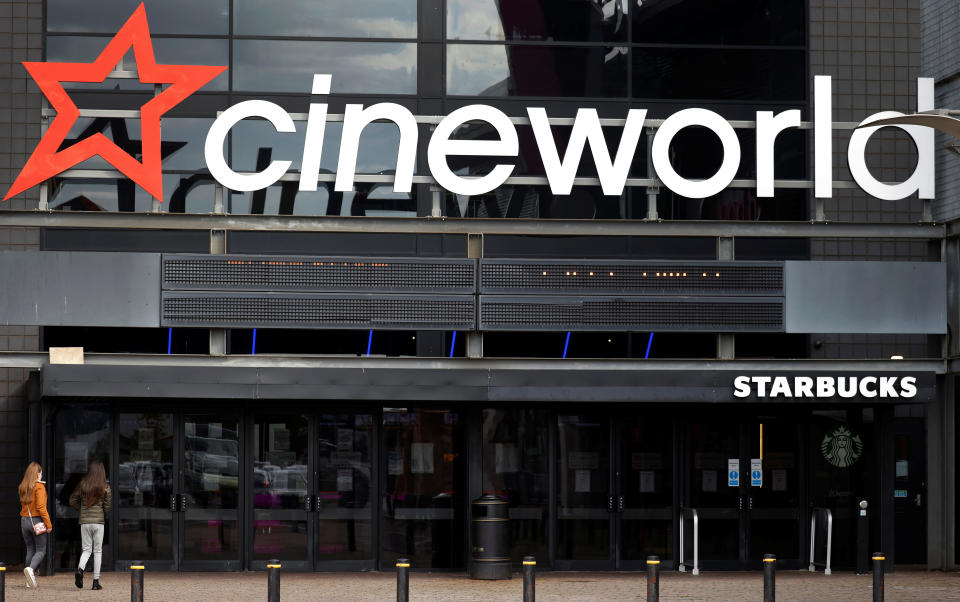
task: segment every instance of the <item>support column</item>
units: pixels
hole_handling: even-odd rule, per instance
[[[466,333],[466,358],[483,358],[483,331],[474,331]],[[483,256],[483,250],[484,242],[482,234],[467,234],[467,253],[469,258],[474,259],[481,259]],[[477,322],[479,325],[479,295],[475,299],[477,315]]]
[[[222,356],[227,355],[227,330],[222,328],[211,328],[209,331],[209,355]],[[210,230],[210,253],[214,255],[226,253],[226,230]]]
[[[735,335],[732,333],[718,333],[717,338],[717,358],[721,360],[731,360],[735,359]],[[717,259],[721,261],[732,261],[735,257],[735,239],[732,237],[726,237],[722,236],[717,238]]]

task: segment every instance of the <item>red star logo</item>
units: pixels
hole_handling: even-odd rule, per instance
[[[58,114],[5,196],[5,200],[94,156],[98,155],[158,200],[163,200],[161,158],[160,117],[191,94],[226,70],[225,66],[158,65],[155,59],[144,6],[142,2],[128,20],[93,63],[53,63],[23,62],[25,67]],[[63,150],[58,150],[79,116],[79,110],[62,87],[61,82],[103,82],[131,46],[134,51],[139,81],[151,84],[169,84],[161,93],[141,107],[142,164],[99,132]]]

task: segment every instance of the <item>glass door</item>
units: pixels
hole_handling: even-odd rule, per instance
[[[317,568],[321,570],[369,570],[374,568],[375,523],[373,519],[377,487],[373,458],[376,458],[375,415],[370,412],[321,413],[317,421],[317,443],[316,482],[314,500],[316,540],[315,555]]]
[[[179,564],[179,526],[174,506],[179,462],[175,452],[176,432],[174,414],[161,412],[119,413],[117,420],[117,434],[119,438],[117,476],[113,482],[116,513],[117,567],[125,570],[133,560],[143,561],[149,570],[176,570]]]
[[[561,570],[609,570],[615,568],[613,517],[620,502],[613,493],[611,468],[612,443],[609,418],[605,415],[571,414],[558,414],[557,419],[557,442],[556,515],[557,543],[554,566]]]
[[[462,429],[459,412],[449,408],[385,408],[382,413],[385,468],[383,482],[381,533],[381,569],[393,568],[398,557],[408,557],[416,568],[427,569],[464,568],[467,551],[464,544],[465,528],[463,514],[465,478]]]
[[[290,413],[257,414],[253,415],[251,444],[252,448],[252,468],[250,475],[252,506],[250,537],[250,568],[265,569],[268,560],[277,559],[292,570],[311,570],[308,520],[311,503],[310,493],[312,476],[308,460],[309,421],[306,415]]]
[[[689,424],[688,437],[687,481],[686,486],[688,503],[684,506],[696,510],[699,517],[699,555],[701,566],[708,569],[738,569],[744,566],[744,552],[742,512],[745,503],[744,494],[744,470],[749,469],[749,459],[746,465],[742,460],[747,454],[741,448],[742,438],[740,423],[716,417]],[[692,549],[692,529],[686,529],[689,534],[685,543],[686,550]],[[730,470],[736,470],[736,480],[731,478]]]
[[[182,522],[181,553],[181,570],[237,570],[241,569],[239,526],[239,493],[243,485],[240,464],[239,418],[222,412],[217,414],[191,413],[184,415],[181,432],[183,437],[181,483],[179,502],[180,518]]]

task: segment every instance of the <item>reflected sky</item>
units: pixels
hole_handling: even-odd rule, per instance
[[[142,1],[145,5],[150,33],[171,34],[206,34],[227,35],[229,27],[229,0],[100,0],[89,2],[74,0],[47,0],[47,32],[116,33]]]
[[[336,93],[361,93],[416,94],[417,57],[416,43],[341,42],[280,41],[271,40],[235,40],[233,77],[235,90],[310,93],[313,73],[332,73],[331,92]]]
[[[404,38],[413,39],[417,37],[417,0],[354,0],[346,2],[299,0],[238,0],[234,6],[235,33],[241,35],[332,37]]]

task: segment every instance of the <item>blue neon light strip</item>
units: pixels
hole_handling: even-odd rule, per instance
[[[255,328],[253,329],[252,338],[252,342],[251,355],[255,355],[256,353],[256,345],[257,329]]]
[[[571,335],[571,332],[568,331],[567,333],[563,351],[563,358],[566,359]]]
[[[369,332],[368,338],[368,342],[367,346],[366,355],[369,356],[371,352],[373,335],[373,331],[372,328]]]
[[[654,332],[650,332],[650,333],[646,350],[645,356],[644,360],[649,358],[650,350],[651,348],[654,335]]]
[[[172,331],[173,331],[172,327],[168,329],[168,339],[167,354],[172,354]]]
[[[457,331],[453,331],[453,333],[450,348],[449,356],[450,358],[454,357],[454,351],[456,340],[457,335]]]

